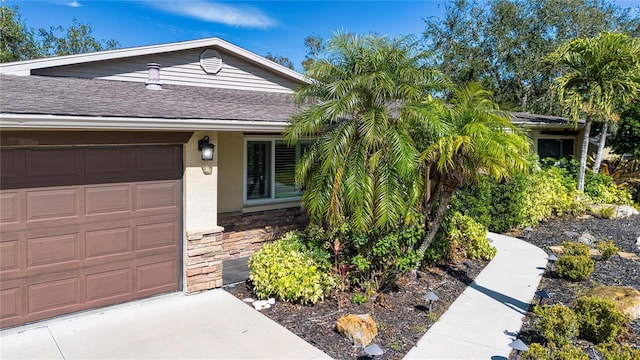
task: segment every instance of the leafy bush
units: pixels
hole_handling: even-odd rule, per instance
[[[630,205],[632,202],[632,194],[628,189],[616,186],[611,177],[601,173],[595,174],[588,172],[585,175],[585,186],[584,191],[590,198],[592,203],[599,204],[619,204]]]
[[[524,360],[546,360],[550,359],[550,355],[545,347],[538,343],[533,343],[528,346],[528,350],[522,354],[521,359]]]
[[[566,279],[573,281],[582,281],[588,278],[593,271],[595,266],[594,261],[589,256],[575,255],[562,255],[558,257],[556,265],[558,275]]]
[[[596,244],[598,250],[600,251],[602,260],[607,260],[613,256],[613,255],[617,254],[619,250],[617,246],[614,244],[612,240],[607,240],[609,241],[601,241]]]
[[[599,218],[600,217],[606,219],[611,219],[615,217],[616,211],[614,207],[604,206],[600,208]]]
[[[354,293],[352,297],[351,302],[355,304],[361,305],[367,302],[368,300],[368,296],[364,294],[358,293]]]
[[[564,254],[569,255],[580,256],[584,256],[589,257],[590,255],[589,250],[590,252],[590,247],[584,243],[576,242],[563,242],[562,246]]]
[[[294,302],[309,303],[313,304],[323,299],[326,294],[335,286],[336,281],[330,273],[329,268],[318,261],[301,240],[298,232],[289,232],[280,239],[272,243],[263,245],[249,260],[250,278],[253,283],[256,295],[262,298],[274,297],[280,300]]]
[[[448,218],[443,236],[449,241],[450,247],[447,257],[452,260],[457,261],[465,258],[489,260],[493,258],[496,253],[496,249],[490,245],[487,239],[487,231],[485,227],[474,220],[469,216],[463,215],[458,212],[453,212]]]
[[[628,345],[622,345],[615,341],[611,341],[603,343],[597,345],[598,351],[602,354],[605,360],[640,360],[640,349],[635,349]]]
[[[551,306],[535,306],[534,312],[537,316],[535,321],[534,328],[540,332],[547,342],[562,346],[569,343],[578,333],[578,327],[577,316],[569,307],[560,304]]]
[[[568,344],[563,346],[560,350],[557,350],[552,353],[552,359],[557,360],[589,360],[589,356],[585,353],[579,348],[572,345]]]
[[[599,344],[605,342],[613,341],[615,336],[625,331],[625,327],[629,321],[625,314],[619,311],[613,301],[606,299],[593,296],[589,297],[582,297],[577,300],[574,310],[578,318],[580,336],[594,343]]]

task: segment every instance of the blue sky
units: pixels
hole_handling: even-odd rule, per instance
[[[305,54],[304,39],[309,35],[317,35],[326,39],[336,31],[348,31],[356,33],[374,32],[391,36],[412,34],[419,37],[424,29],[424,18],[443,15],[445,2],[440,0],[424,1],[221,1],[198,0],[176,1],[133,0],[129,1],[73,0],[3,0],[6,5],[19,7],[23,19],[29,27],[38,28],[62,25],[66,29],[76,17],[80,22],[90,24],[97,39],[115,39],[124,47],[130,47],[197,39],[209,37],[219,37],[261,55],[271,54],[289,57],[299,71]]]

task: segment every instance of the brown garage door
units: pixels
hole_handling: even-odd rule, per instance
[[[118,303],[180,289],[181,168],[181,145],[165,146],[139,146],[64,148],[2,149],[0,153],[0,245],[1,327],[11,326],[81,310]]]

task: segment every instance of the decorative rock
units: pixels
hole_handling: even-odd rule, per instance
[[[640,260],[640,256],[637,255],[633,253],[623,252],[618,252],[618,255],[622,258],[627,260],[638,261]]]
[[[631,206],[627,205],[618,205],[602,204],[597,205],[592,205],[588,207],[589,213],[597,217],[601,216],[603,208],[613,208],[614,212],[613,219],[624,218],[640,214],[637,210]]]
[[[592,246],[597,240],[594,236],[586,232],[583,232],[578,239],[579,242]]]
[[[259,310],[268,309],[272,306],[271,305],[269,302],[269,300],[257,300],[252,303],[255,309],[259,311]]]
[[[640,291],[630,287],[618,286],[599,286],[587,292],[586,296],[596,296],[609,299],[615,302],[619,310],[623,312],[633,320],[640,318]]]
[[[270,298],[267,300],[267,304],[271,305],[275,304],[275,300],[274,298]]]
[[[350,315],[344,316],[338,319],[336,326],[337,331],[345,336],[355,345],[359,345],[365,347],[370,344],[377,335],[377,326],[372,317],[368,314],[359,315],[351,314]]]
[[[636,246],[639,252],[640,250],[640,236],[639,236],[636,241]]]
[[[255,300],[252,298],[246,298],[244,299],[243,300],[243,301],[249,303],[253,303]]]
[[[571,239],[580,237],[580,234],[574,231],[566,231],[562,234],[567,237]]]

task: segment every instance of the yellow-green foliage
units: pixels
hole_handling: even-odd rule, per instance
[[[597,204],[623,204],[628,205],[632,203],[632,199],[631,192],[627,189],[623,187],[618,187],[613,181],[611,177],[600,173],[599,174],[587,173],[585,179],[585,193],[589,196],[592,203]]]
[[[592,296],[588,297],[582,297],[577,300],[574,310],[578,318],[580,336],[592,342],[597,344],[614,340],[615,336],[625,331],[627,325],[629,321],[625,314],[618,310],[615,303],[611,300]]]
[[[583,243],[575,242],[563,242],[562,246],[564,254],[568,255],[583,256],[590,256],[589,252],[590,248],[589,246]]]
[[[557,264],[557,273],[563,278],[573,281],[582,281],[588,278],[595,268],[595,263],[589,256],[575,255],[562,255],[558,257]]]
[[[330,289],[334,287],[336,282],[329,270],[314,258],[311,253],[299,239],[296,231],[285,234],[280,240],[265,245],[250,258],[249,262],[250,276],[256,295],[262,298],[274,297],[280,300],[313,304],[323,299]]]
[[[615,212],[616,214],[615,208],[610,206],[603,206],[600,208],[600,212],[599,216],[602,218],[607,219],[611,219],[615,217]]]
[[[447,226],[447,238],[450,244],[450,248],[448,257],[454,260],[459,260],[463,258],[490,260],[496,255],[496,249],[490,245],[487,239],[487,229],[469,216],[463,215],[458,212],[454,212],[449,219]]]
[[[563,305],[560,304],[551,306],[535,306],[534,311],[536,318],[534,328],[540,332],[547,342],[562,346],[569,343],[578,333],[578,327],[577,316],[571,309]]]
[[[610,258],[614,255],[618,253],[619,249],[618,248],[613,242],[614,241],[608,240],[610,241],[601,241],[596,244],[597,248],[600,252],[601,254],[602,260],[606,260]]]
[[[577,214],[585,211],[586,207],[586,202],[584,198],[576,189],[575,181],[567,174],[566,170],[555,167],[551,167],[546,169],[535,172],[530,175],[525,205],[522,210],[523,211],[526,225],[534,225],[555,215]]]
[[[640,349],[635,349],[628,344],[622,345],[615,341],[611,341],[599,344],[597,347],[598,351],[603,355],[605,360],[640,360]]]
[[[557,360],[589,360],[589,356],[585,353],[579,348],[573,345],[567,344],[562,347],[561,349],[557,350],[552,353],[552,359]]]
[[[533,343],[528,346],[528,350],[522,354],[521,359],[524,360],[546,360],[550,359],[550,355],[545,347],[538,343]]]

